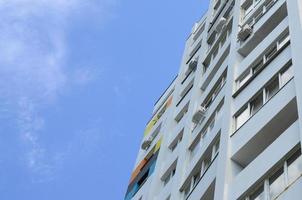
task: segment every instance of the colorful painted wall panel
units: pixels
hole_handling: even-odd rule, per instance
[[[148,135],[152,129],[156,124],[161,117],[172,103],[173,97],[171,96],[167,101],[164,106],[151,120],[147,125],[145,130],[144,132],[144,136]]]
[[[145,158],[144,158],[137,167],[132,173],[130,180],[130,183],[136,178],[143,167],[147,164],[148,160]]]
[[[147,180],[152,174],[154,171],[157,159],[162,141],[161,137],[159,140],[150,151],[145,158],[141,161],[133,172],[129,183],[127,192],[125,198],[125,200],[130,200],[138,191]]]
[[[138,164],[136,168],[132,173],[130,180],[130,183],[135,179],[141,170],[147,163],[151,156],[157,152],[160,148],[162,140],[162,138],[160,138],[160,139],[154,146],[143,160]]]
[[[155,152],[144,166],[139,172],[135,178],[131,182],[128,187],[127,192],[125,196],[125,200],[131,200],[133,196],[137,193],[144,184],[153,173],[155,168],[158,155],[159,150],[158,152]]]

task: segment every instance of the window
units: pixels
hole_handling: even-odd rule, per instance
[[[217,56],[219,48],[217,48],[219,47],[215,48],[212,55],[212,59],[215,59],[216,55]]]
[[[221,107],[223,106],[223,103],[220,103],[217,107],[215,111],[209,118],[201,132],[202,139],[205,138],[208,133],[214,128],[215,124],[218,119],[219,115],[217,114],[220,114]]]
[[[190,92],[192,89],[194,85],[193,84],[194,80],[192,80],[188,85],[181,93],[179,97],[179,101],[177,102],[176,107],[178,107],[185,98]]]
[[[279,88],[279,82],[278,78],[275,78],[265,89],[266,97],[266,101],[268,100],[278,92]]]
[[[211,162],[211,158],[210,157],[206,157],[203,161],[203,170],[202,170],[204,174],[206,172],[209,167]]]
[[[164,185],[166,185],[170,180],[171,176],[169,174],[164,180]]]
[[[184,191],[184,195],[185,199],[189,196],[191,190],[191,186],[189,183],[187,187],[186,187]]]
[[[262,184],[256,191],[251,194],[249,200],[265,200],[264,189],[264,185]]]
[[[204,62],[203,65],[203,74],[205,74],[210,64],[209,62]]]
[[[284,172],[283,168],[281,168],[270,177],[272,178],[269,178],[270,195],[270,199],[275,199],[285,188],[285,181]]]
[[[193,177],[193,187],[196,186],[201,176],[201,173],[199,169],[198,172],[197,171]]]
[[[204,157],[201,162],[199,162],[195,169],[195,173],[189,177],[189,183],[184,187],[182,191],[184,194],[185,200],[190,194],[190,193],[195,187],[206,172],[216,157],[219,151],[219,138],[216,142],[209,147],[212,151],[208,152]]]
[[[287,68],[282,72],[281,73],[281,86],[285,85],[293,76],[293,68],[294,67],[290,66]]]
[[[177,115],[175,118],[175,121],[178,123],[183,119],[185,115],[188,111],[189,106],[190,102],[190,100],[181,110]]]
[[[228,34],[227,33],[229,32],[227,32],[224,34],[223,35],[221,39],[221,45],[222,47],[225,43],[227,39]]]
[[[172,177],[175,175],[176,169],[175,167],[172,171]]]
[[[212,102],[212,98],[209,98],[205,103],[204,107],[207,109],[209,106],[210,108],[210,104],[211,105],[213,101]]]
[[[274,45],[274,47],[269,50],[265,55],[265,59],[268,60],[269,60],[276,54],[277,50],[278,50],[276,45]]]
[[[255,15],[253,25],[257,23],[261,18],[264,14],[262,11],[263,10],[257,10],[255,13]]]
[[[282,51],[282,47],[287,44],[288,44],[289,38],[289,34],[288,31],[285,35],[283,32],[283,34],[279,40],[271,45],[272,47],[265,51],[262,56],[260,56],[259,60],[256,61],[254,65],[253,63],[249,70],[245,72],[238,78],[236,82],[237,86],[237,90],[238,89],[248,82],[248,80],[257,75],[260,71],[261,70],[267,66],[267,63],[273,59],[275,55]]]
[[[213,161],[218,153],[219,153],[219,148],[220,142],[218,139],[213,146],[212,151],[212,159],[211,160]]]
[[[263,66],[263,59],[259,60],[261,61],[258,61],[252,69],[253,73],[254,74],[261,70]]]
[[[285,190],[293,184],[296,180],[302,176],[302,162],[301,149],[297,150],[292,156],[285,161],[281,163],[281,164],[273,174],[262,181],[260,186],[244,199],[247,200],[267,200],[267,199],[271,200],[278,199],[278,196]]]
[[[236,129],[240,128],[249,118],[250,117],[250,113],[247,105],[241,112],[241,113],[237,115],[236,120]]]
[[[238,81],[238,88],[240,88],[242,86],[251,78],[252,74],[251,75],[250,71],[249,71],[245,73],[244,74]]]
[[[223,85],[224,82],[219,82],[219,84],[218,84],[213,92],[213,98],[212,96],[213,100],[218,94]],[[223,81],[222,79],[221,81]]]
[[[227,75],[226,70],[223,74],[215,84],[214,86],[209,93],[205,99],[204,103],[202,104],[206,109],[210,107],[213,102],[221,90],[221,89],[224,85],[226,81],[226,77]]]
[[[199,149],[200,145],[200,139],[198,139],[194,144],[191,151],[192,159],[194,157]]]
[[[181,141],[182,141],[183,131],[183,129],[182,129],[175,140],[173,141],[169,148],[171,148],[169,149],[173,152]]]
[[[172,168],[173,169],[169,171],[167,176],[164,178],[163,183],[164,181],[164,186],[168,184],[170,180],[174,177],[176,170],[176,165]]]
[[[243,9],[244,11],[244,16],[248,15],[253,9],[253,0],[249,0],[248,2],[247,0],[247,3]]]
[[[208,129],[209,133],[214,127],[215,123],[215,117],[213,117],[210,122],[209,125],[209,131]]]
[[[138,183],[138,188],[139,188],[144,184],[147,179],[149,174],[149,169],[141,178],[138,182],[137,185]]]
[[[289,32],[288,32],[282,36],[279,40],[278,43],[278,47],[280,48],[284,46],[289,40]]]
[[[216,113],[216,118],[217,122],[219,118],[220,119],[222,115],[222,106],[224,105],[220,105],[217,110]]]
[[[178,145],[178,142],[174,143],[173,144],[170,148],[172,152],[175,150]]]
[[[298,151],[287,161],[288,169],[288,178],[289,184],[291,184],[298,178],[302,175],[302,162],[301,151],[302,150]]]
[[[293,76],[292,68],[291,66],[292,64],[290,60],[289,64],[288,62],[285,67],[277,74],[275,76],[264,88],[264,89],[260,90],[258,95],[244,106],[239,113],[235,115],[235,130],[236,130],[242,126],[245,122],[259,110],[264,104],[266,102],[276,94],[284,84],[286,84]]]
[[[249,21],[253,22],[253,24],[257,23],[263,15],[265,15],[271,7],[275,4],[276,0],[268,0],[270,1],[265,1],[265,3],[254,12],[256,13],[252,15],[255,17],[252,17]],[[250,0],[246,2],[243,8],[244,14],[244,18],[250,13],[251,13],[254,8],[262,1],[258,0]]]
[[[262,107],[263,103],[263,94],[261,93],[259,94],[258,95],[253,101],[251,101],[250,105],[251,103],[251,115],[253,115]]]

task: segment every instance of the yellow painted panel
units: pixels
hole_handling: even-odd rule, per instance
[[[149,134],[151,130],[155,125],[161,117],[165,112],[167,109],[172,103],[172,101],[173,97],[171,96],[167,101],[164,106],[157,115],[155,115],[149,123],[148,123],[146,128],[144,132],[144,136],[148,135]]]
[[[160,148],[162,140],[162,138],[160,138],[160,139],[157,143],[154,150],[154,153],[158,151]]]

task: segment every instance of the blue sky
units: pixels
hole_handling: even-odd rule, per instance
[[[163,1],[159,0],[148,1],[134,0],[0,0],[0,135],[0,200],[88,200],[116,200],[123,199],[145,126],[151,114],[153,104],[177,73],[186,39],[194,22],[201,17],[208,5],[208,0]]]

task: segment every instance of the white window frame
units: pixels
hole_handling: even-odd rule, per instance
[[[288,31],[279,36],[279,40],[270,45],[270,49],[269,47],[264,53],[263,51],[263,55],[261,59],[262,61],[262,67],[260,67],[260,69],[270,60],[271,60],[274,55],[278,53],[283,46],[289,41],[290,41],[290,36]],[[257,73],[259,71],[254,71],[255,67],[255,66],[253,63],[249,69],[240,75],[240,76],[236,81],[236,89],[238,90],[247,82],[253,77],[253,75]],[[275,48],[276,48],[276,51],[268,57],[267,56],[268,53]],[[256,65],[260,63],[260,60],[256,62],[253,62],[257,64]]]
[[[277,198],[285,191],[286,191],[288,187],[289,187],[297,180],[302,177],[302,171],[300,172],[300,176],[296,177],[296,178],[293,182],[289,182],[288,171],[288,160],[293,156],[299,151],[301,152],[301,149],[298,150],[293,153],[292,155],[282,162],[282,163],[277,170],[274,170],[272,174],[259,183],[263,186],[260,187],[264,187],[264,196],[265,200],[271,199],[270,194],[270,188],[269,179],[278,171],[282,169],[283,169],[283,173],[282,173],[284,181],[284,187],[282,190],[276,197]],[[259,187],[256,187],[256,189],[251,191],[247,196],[242,199],[246,200],[251,200],[250,197],[254,192],[258,190]],[[302,155],[301,153],[295,160],[301,159]]]

